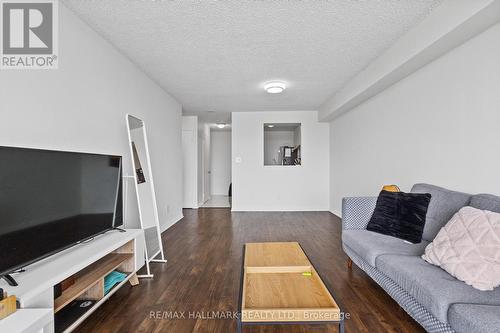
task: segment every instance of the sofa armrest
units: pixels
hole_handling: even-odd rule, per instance
[[[347,197],[343,198],[342,205],[342,230],[348,230],[365,229],[372,215],[376,205],[377,197]]]

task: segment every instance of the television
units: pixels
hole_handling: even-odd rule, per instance
[[[8,147],[0,147],[0,276],[12,278],[8,275],[26,266],[123,224],[122,179],[122,160],[120,156],[70,152]]]

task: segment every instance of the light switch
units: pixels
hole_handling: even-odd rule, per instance
[[[242,163],[242,158],[240,157],[235,157],[235,163]]]

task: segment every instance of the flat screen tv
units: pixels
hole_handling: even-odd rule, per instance
[[[121,156],[43,150],[7,147],[0,147],[0,276],[4,276],[48,256],[123,224],[122,181]]]

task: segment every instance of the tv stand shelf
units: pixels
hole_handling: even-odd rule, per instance
[[[81,272],[76,274],[76,283],[63,292],[61,296],[55,299],[54,304],[54,312],[56,313],[72,301],[87,292],[87,298],[92,299],[100,299],[104,297],[104,290],[103,285],[104,277],[128,261],[133,260],[133,254],[122,254],[112,253],[101,259],[88,267]],[[93,291],[93,293],[89,293],[89,291]],[[128,275],[131,273],[127,271]]]
[[[126,232],[113,231],[97,236],[94,240],[76,245],[38,262],[26,267],[25,272],[14,275],[19,285],[15,287],[9,285],[4,281],[0,281],[0,287],[7,291],[9,295],[15,295],[19,301],[21,309],[52,309],[51,320],[46,326],[38,328],[37,332],[50,333],[56,332],[55,321],[55,313],[59,319],[61,315],[65,316],[64,309],[76,300],[91,300],[95,303],[84,313],[75,319],[71,319],[69,326],[57,331],[71,332],[90,315],[94,312],[111,296],[128,281],[133,285],[138,283],[136,272],[145,264],[144,250],[145,248],[144,231],[139,229],[127,229]],[[113,287],[106,295],[104,292],[104,278],[110,273],[115,270],[126,274],[126,278]],[[62,291],[61,295],[54,299],[54,286],[71,277],[75,280],[73,284]],[[3,332],[3,323],[0,319],[0,332]],[[8,323],[11,328],[14,317]],[[19,328],[27,323],[19,323]]]

